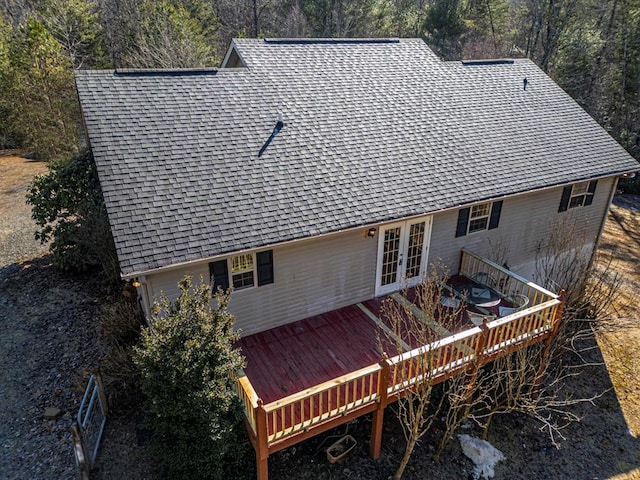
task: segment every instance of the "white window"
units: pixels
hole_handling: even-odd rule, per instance
[[[491,212],[491,203],[485,203],[478,205],[472,206],[469,217],[469,222],[467,232],[471,233],[488,229]]]
[[[255,286],[255,259],[253,253],[247,253],[231,257],[230,260],[232,285],[236,290]]]
[[[573,185],[569,202],[569,208],[579,207],[591,203],[587,199],[592,197],[593,194],[589,191],[589,182],[582,182]]]

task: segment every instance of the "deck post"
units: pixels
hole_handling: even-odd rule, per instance
[[[370,455],[372,459],[377,460],[380,456],[384,414],[388,401],[388,393],[389,362],[386,353],[384,353],[380,362],[381,369],[378,375],[378,382],[377,389],[379,397],[376,410],[372,413],[373,417],[370,445]]]
[[[259,480],[268,480],[268,459],[269,455],[268,438],[267,416],[262,399],[257,400],[258,405],[255,409],[256,431],[256,442],[255,446],[256,454],[257,478]]]
[[[487,318],[483,317],[483,322],[479,327],[481,331],[476,347],[475,358],[471,364],[469,377],[466,381],[465,389],[466,391],[464,400],[467,405],[467,412],[470,408],[470,401],[477,387],[476,387],[478,372],[483,363],[484,358],[483,351],[486,346],[488,333]]]
[[[548,338],[544,341],[545,345],[542,355],[542,359],[536,376],[534,385],[537,390],[540,386],[545,368],[548,361],[548,358],[552,344],[558,334],[566,302],[566,292],[563,288],[560,292],[559,297],[560,303],[557,308],[553,320],[554,323],[552,331]]]
[[[474,368],[477,369],[484,364],[484,354],[483,352],[487,345],[489,329],[487,323],[487,318],[483,316],[483,322],[479,326],[481,333],[478,339],[476,346]]]

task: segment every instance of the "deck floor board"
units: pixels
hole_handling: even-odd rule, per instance
[[[258,395],[266,404],[377,362],[381,359],[376,334],[379,328],[355,305],[346,307],[242,338],[239,344],[247,360],[245,371]]]
[[[240,339],[239,344],[247,361],[245,371],[258,396],[267,404],[354,371],[379,362],[382,356],[380,345],[381,340],[389,357],[396,355],[395,344],[390,341],[380,326],[355,304],[255,334]],[[389,327],[389,322],[384,317],[383,302],[394,301],[391,297],[378,297],[360,303],[383,323]],[[456,320],[454,331],[459,331],[471,327],[466,321],[466,316],[463,311]],[[412,349],[419,345],[416,338],[410,338],[408,332],[402,332],[403,339]],[[415,301],[415,295],[411,288],[406,294],[408,301]],[[434,331],[433,340],[439,337]]]

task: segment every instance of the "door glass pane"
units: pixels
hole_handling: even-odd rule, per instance
[[[422,258],[422,254],[425,228],[425,224],[423,221],[422,223],[418,223],[410,225],[407,256],[406,273],[406,278],[409,279],[420,276],[420,269]]]
[[[382,267],[382,272],[381,285],[388,285],[396,282],[400,243],[400,237],[401,229],[400,227],[385,229],[384,236]]]

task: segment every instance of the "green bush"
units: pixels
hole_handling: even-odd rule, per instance
[[[39,228],[34,237],[44,243],[50,242],[50,250],[58,267],[66,271],[83,271],[89,268],[99,266],[109,280],[118,280],[119,270],[115,249],[93,156],[89,149],[76,155],[66,162],[53,162],[49,164],[49,173],[36,177],[32,183],[27,194],[27,203],[32,206],[32,216]]]
[[[234,318],[227,310],[230,292],[218,292],[211,301],[211,288],[201,279],[198,285],[192,286],[192,277],[186,276],[179,284],[180,294],[178,300],[173,304],[164,296],[154,306],[149,328],[143,331],[141,343],[135,350],[134,359],[140,371],[142,391],[146,398],[145,406],[156,452],[166,467],[170,478],[239,478],[249,469],[239,466],[249,458],[254,458],[247,451],[246,435],[241,427],[242,413],[234,388],[233,376],[245,363],[240,351],[233,346],[239,337],[233,330]]]

